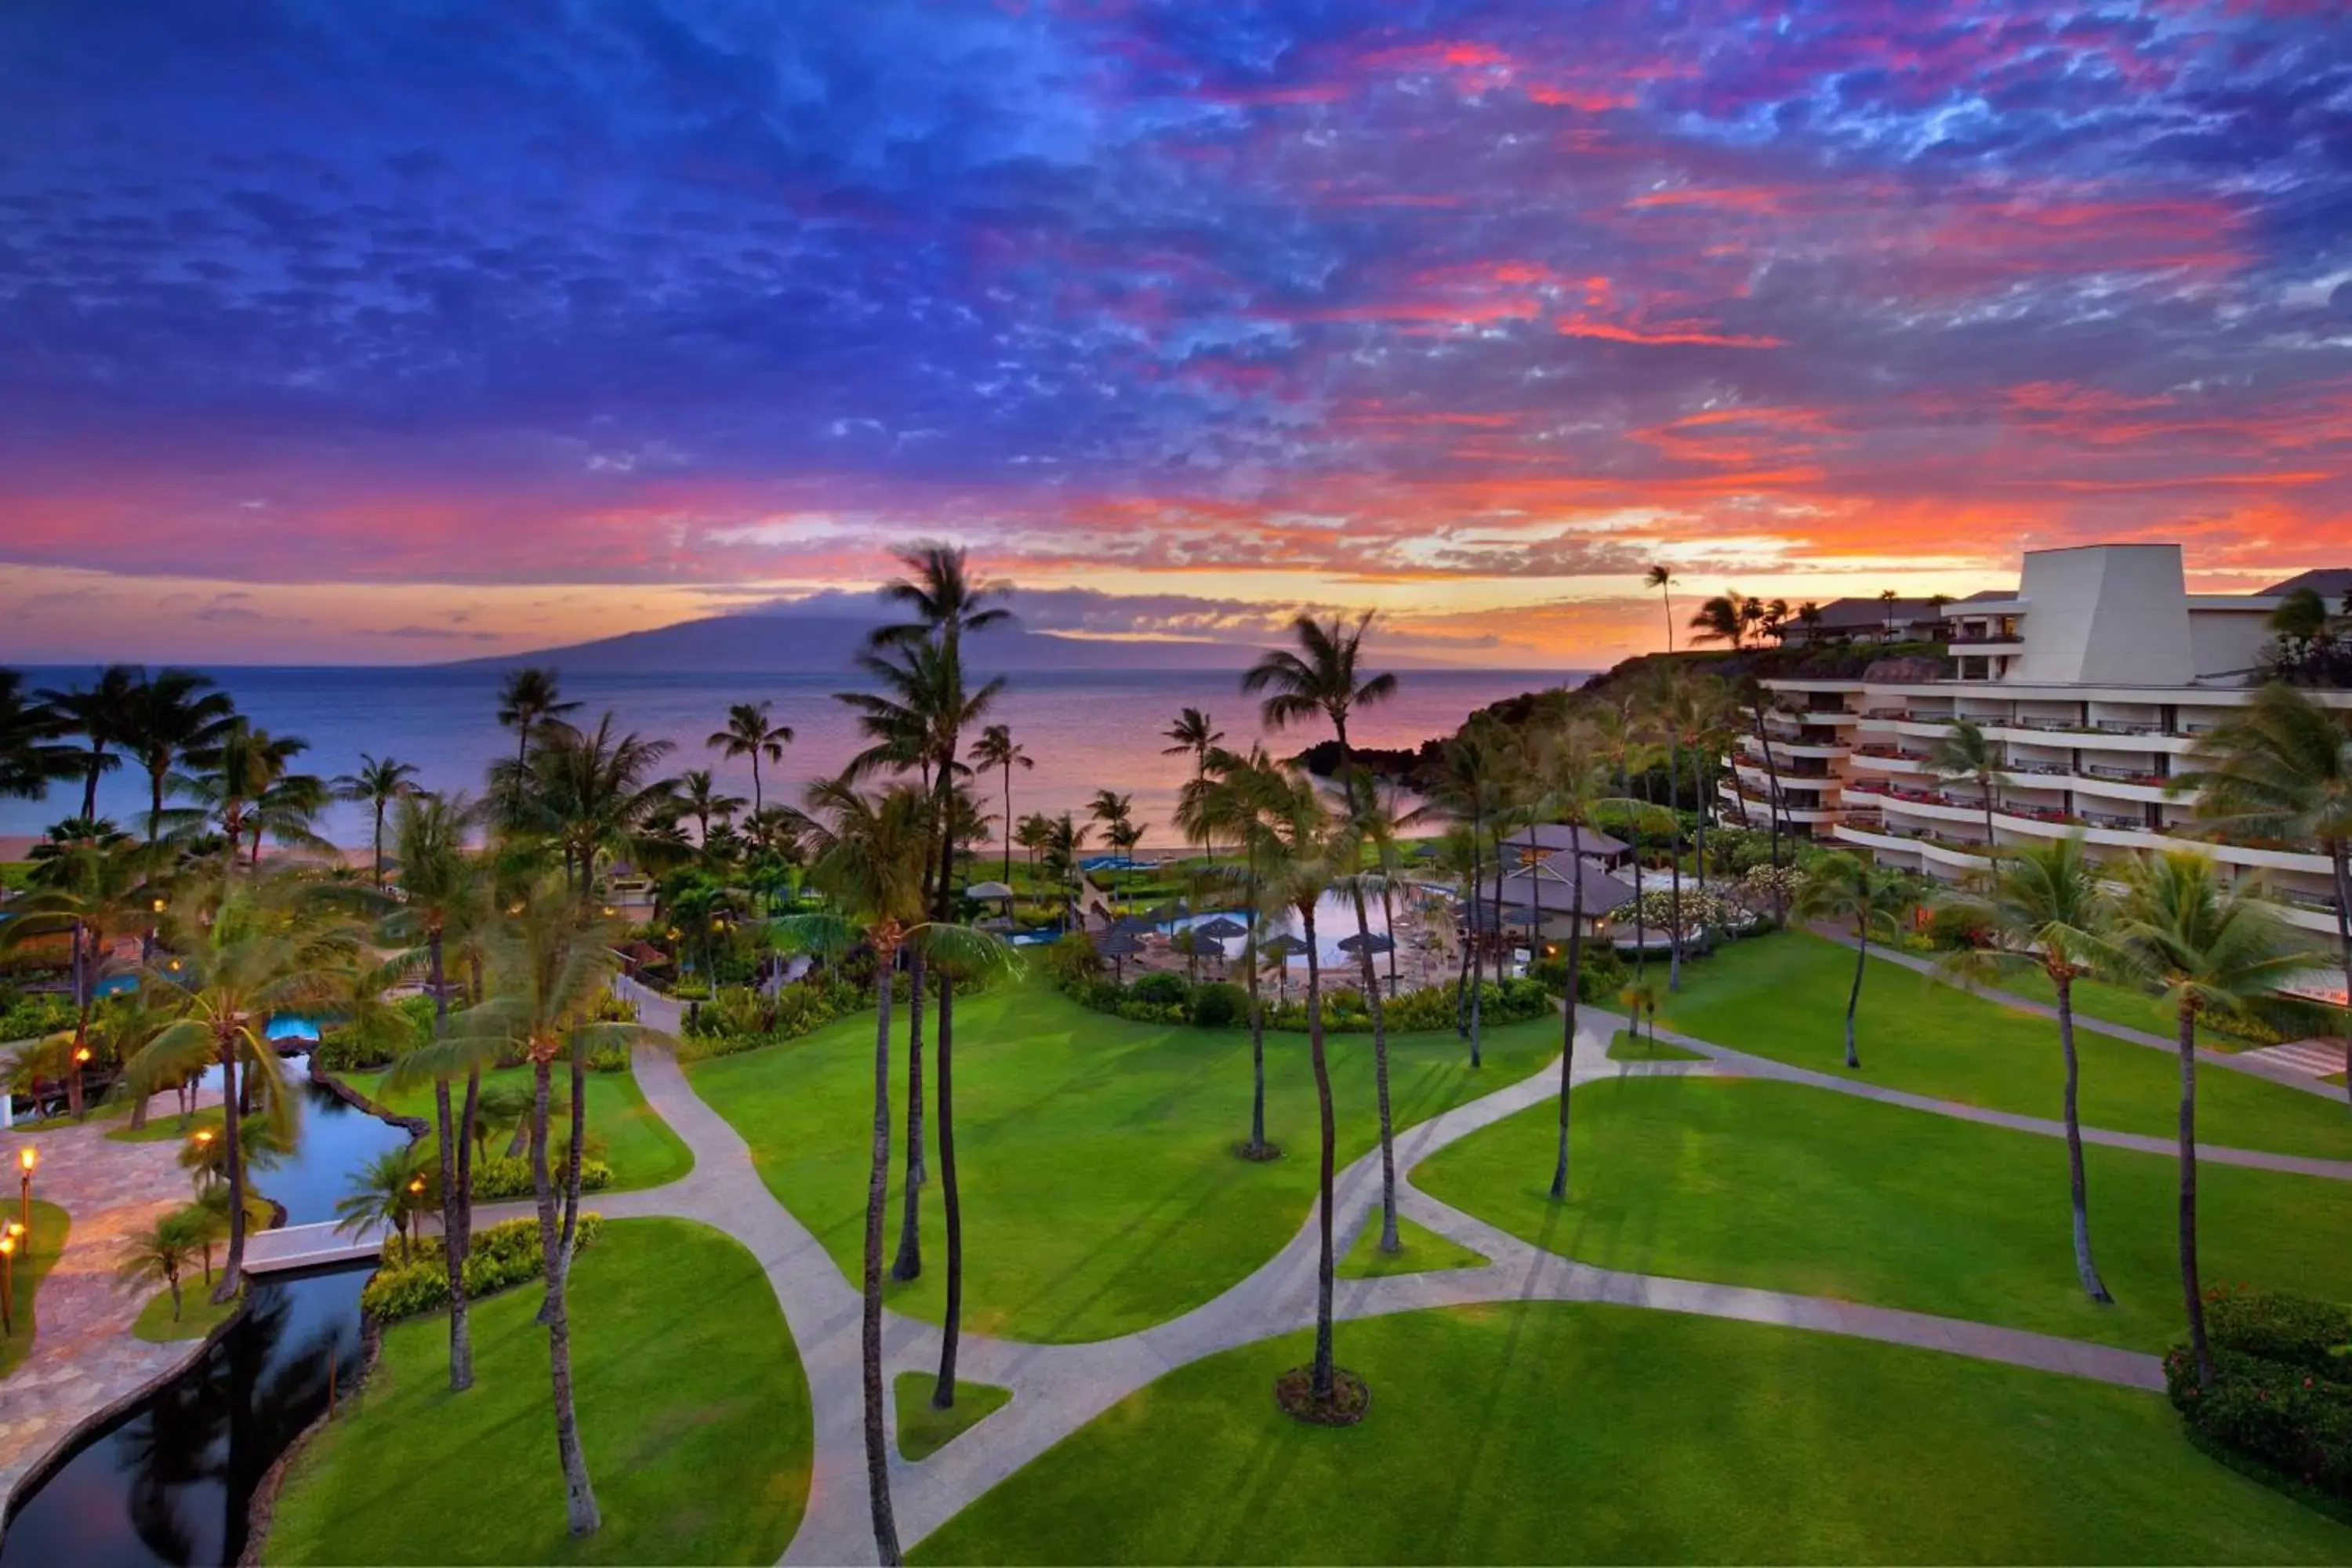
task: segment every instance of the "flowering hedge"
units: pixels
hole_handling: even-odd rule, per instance
[[[383,1322],[446,1310],[449,1303],[447,1275],[436,1240],[429,1240],[413,1254],[395,1240],[386,1243],[383,1265],[362,1290],[362,1311]],[[496,1224],[473,1234],[463,1272],[468,1295],[473,1300],[539,1278],[543,1269],[537,1219],[524,1218]],[[601,1228],[601,1216],[593,1211],[580,1214],[575,1235],[575,1253],[592,1244]]]
[[[2207,1291],[2207,1327],[2217,1374],[2211,1388],[2200,1389],[2194,1359],[2186,1346],[2177,1346],[2164,1358],[2168,1394],[2190,1426],[2208,1438],[2258,1459],[2284,1477],[2343,1498],[2352,1499],[2352,1312],[2335,1303],[2242,1288]]]

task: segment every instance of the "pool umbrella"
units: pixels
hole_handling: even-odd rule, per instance
[[[1381,932],[1368,932],[1351,935],[1341,940],[1337,945],[1341,951],[1352,953],[1366,952],[1375,954],[1390,952],[1396,946],[1391,938]]]
[[[1279,960],[1281,966],[1278,970],[1280,1000],[1286,1003],[1286,982],[1288,960],[1310,951],[1304,942],[1286,932],[1276,936],[1259,945],[1258,952],[1262,956]]]
[[[1116,978],[1123,984],[1123,962],[1125,957],[1136,955],[1142,951],[1140,942],[1134,934],[1114,928],[1097,942],[1096,948],[1098,956],[1109,956],[1114,959]]]
[[[982,901],[1006,901],[1015,898],[1014,889],[1005,883],[992,880],[974,884],[965,889],[965,896],[972,900]]]
[[[1156,922],[1145,917],[1130,914],[1118,917],[1108,928],[1111,932],[1135,937],[1155,932],[1158,927]]]
[[[1151,910],[1143,918],[1152,928],[1166,923],[1176,918],[1181,913],[1181,910],[1163,904]]]
[[[1225,955],[1223,944],[1227,940],[1248,935],[1249,928],[1227,916],[1219,915],[1191,928],[1193,935],[1198,940],[1213,941],[1218,943],[1218,953],[1222,974]]]

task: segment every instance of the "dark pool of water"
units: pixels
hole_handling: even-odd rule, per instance
[[[98,1568],[232,1563],[245,1546],[247,1505],[264,1473],[327,1404],[330,1362],[341,1386],[357,1372],[361,1344],[358,1300],[369,1265],[267,1278],[251,1287],[251,1306],[236,1328],[183,1375],[82,1443],[19,1507],[0,1542],[0,1568],[71,1564]],[[349,1173],[408,1134],[350,1107],[305,1081],[298,1155],[256,1178],[262,1190],[287,1207],[292,1225],[329,1219]]]

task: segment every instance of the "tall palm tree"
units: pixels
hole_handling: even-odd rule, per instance
[[[782,763],[785,747],[795,740],[795,732],[790,726],[772,721],[769,702],[731,704],[726,727],[709,735],[705,746],[720,751],[728,759],[749,757],[751,767],[753,792],[751,804],[756,816],[763,807],[761,760]]]
[[[1261,746],[1254,744],[1246,755],[1213,747],[1202,772],[1181,790],[1176,816],[1179,826],[1204,839],[1223,830],[1242,847],[1242,865],[1237,868],[1248,929],[1243,954],[1249,998],[1254,1080],[1250,1136],[1240,1151],[1244,1158],[1263,1162],[1279,1152],[1266,1139],[1264,1021],[1258,956],[1265,910],[1259,864],[1264,830],[1260,811],[1270,792],[1279,786],[1279,774]]]
[[[413,1259],[415,1254],[410,1239],[410,1226],[421,1218],[427,1193],[422,1190],[425,1170],[422,1151],[410,1142],[383,1151],[352,1173],[343,1195],[334,1203],[337,1234],[363,1232],[371,1226],[388,1226],[399,1240],[404,1259]]]
[[[1034,761],[1013,738],[1008,725],[998,723],[987,725],[970,751],[970,762],[975,770],[1001,772],[1004,806],[1003,829],[1003,879],[1010,884],[1012,852],[1017,838],[1012,805],[1012,774],[1016,766],[1025,771],[1034,768]],[[1026,830],[1031,818],[1022,821],[1020,830]],[[1024,840],[1024,847],[1034,847],[1033,844]]]
[[[1204,776],[1210,752],[1223,740],[1223,732],[1215,729],[1213,718],[1202,710],[1188,706],[1182,709],[1162,735],[1172,743],[1162,749],[1162,754],[1170,756],[1189,755],[1193,759],[1195,782]],[[1210,860],[1213,866],[1213,845],[1209,847]]]
[[[927,804],[921,794],[902,784],[878,795],[864,793],[845,778],[812,784],[804,802],[814,855],[811,878],[841,911],[790,917],[779,924],[780,937],[804,952],[836,957],[860,937],[875,955],[877,1027],[874,1058],[874,1101],[865,1228],[861,1331],[865,1440],[872,1525],[881,1563],[894,1565],[901,1561],[889,1487],[881,1362],[883,1243],[890,1141],[889,1056],[894,960],[909,929],[923,918],[923,871],[928,858]]]
[[[580,1440],[572,1383],[568,1280],[576,1245],[583,1158],[586,1059],[595,1049],[663,1038],[658,1033],[635,1022],[599,1022],[597,1012],[621,966],[614,947],[618,931],[570,886],[540,878],[520,889],[490,941],[492,985],[488,997],[450,1019],[451,1033],[423,1052],[425,1072],[445,1073],[453,1060],[478,1059],[503,1050],[519,1050],[531,1068],[533,1100],[529,1147],[546,1291],[536,1321],[547,1328],[559,1458],[565,1478],[568,1527],[574,1537],[593,1533],[602,1520]],[[558,1058],[569,1058],[571,1113],[561,1191],[550,1168],[552,1067]]]
[[[1354,711],[1394,697],[1400,683],[1393,673],[1360,674],[1361,640],[1374,620],[1374,612],[1365,612],[1351,624],[1337,616],[1325,623],[1301,614],[1290,627],[1298,650],[1270,649],[1241,677],[1243,694],[1261,697],[1261,720],[1269,730],[1283,731],[1292,721],[1319,716],[1330,722],[1339,749],[1341,773],[1353,765],[1348,725]]]
[[[1872,936],[1892,941],[1900,912],[1907,901],[1898,876],[1841,850],[1821,854],[1807,869],[1795,905],[1795,916],[1802,921],[1822,920],[1851,924],[1857,942],[1856,964],[1844,1018],[1845,1067],[1860,1069],[1855,1037],[1855,1017]]]
[[[1588,875],[1581,852],[1583,833],[1591,829],[1597,809],[1611,797],[1615,776],[1612,762],[1591,721],[1579,714],[1545,737],[1536,755],[1546,816],[1569,826],[1571,891],[1568,982],[1563,1007],[1563,1044],[1559,1090],[1558,1150],[1549,1194],[1556,1201],[1568,1195],[1571,1077],[1584,931],[1584,883]]]
[[[1375,968],[1368,914],[1368,894],[1377,893],[1385,902],[1398,862],[1396,811],[1392,795],[1384,795],[1369,772],[1350,771],[1344,776],[1334,813],[1333,841],[1339,884],[1350,897],[1357,931],[1357,954],[1366,1003],[1372,1027],[1382,1185],[1381,1252],[1391,1256],[1402,1250],[1396,1218],[1395,1166],[1384,1005]]]
[[[1318,1405],[1327,1405],[1335,1395],[1333,1292],[1335,1273],[1333,1193],[1336,1142],[1336,1121],[1322,1019],[1319,944],[1315,918],[1319,901],[1339,876],[1347,846],[1334,845],[1329,815],[1308,780],[1294,773],[1267,781],[1262,805],[1264,831],[1260,847],[1262,884],[1269,903],[1288,906],[1297,915],[1307,966],[1307,1005],[1310,1060],[1317,1089],[1319,1124],[1318,1304],[1315,1351],[1309,1374],[1309,1396]]]
[[[331,802],[331,791],[327,782],[314,774],[282,771],[273,777],[247,812],[251,842],[248,864],[257,867],[264,836],[282,848],[289,847],[331,854],[334,847],[315,830],[315,824]]]
[[[415,793],[401,798],[394,821],[395,846],[402,870],[402,902],[385,922],[383,938],[413,952],[421,948],[426,978],[434,998],[436,1043],[446,1035],[449,1017],[447,960],[452,942],[485,942],[494,920],[491,879],[487,863],[468,851],[466,835],[481,814],[463,797]],[[472,1386],[469,1300],[463,1275],[471,1237],[471,1177],[485,1059],[467,1054],[455,1060],[438,1050],[409,1052],[395,1069],[395,1082],[430,1072],[433,1080],[445,1268],[450,1283],[449,1357],[452,1393]],[[465,1096],[453,1113],[452,1078],[463,1071]]]
[[[58,714],[43,702],[26,699],[19,672],[0,668],[0,796],[37,800],[44,798],[52,781],[76,774],[83,764],[81,752],[58,742],[64,727]]]
[[[1054,826],[1052,821],[1042,813],[1032,813],[1022,817],[1013,835],[1013,842],[1018,845],[1026,852],[1029,869],[1033,879],[1036,873],[1039,852],[1045,848],[1053,837]]]
[[[1996,789],[2003,771],[1998,744],[1989,739],[1981,727],[1972,721],[1962,717],[1947,727],[1933,747],[1926,762],[1927,770],[1943,781],[1966,780],[1975,784],[1979,794],[1987,836],[1988,854],[2001,853],[1994,831]]]
[[[315,1006],[347,987],[362,957],[363,926],[332,886],[304,882],[282,874],[232,886],[206,881],[183,892],[165,915],[166,945],[180,962],[173,966],[150,966],[142,984],[179,1012],[126,1065],[123,1084],[140,1100],[212,1064],[221,1068],[224,1127],[221,1153],[230,1191],[227,1252],[214,1300],[226,1302],[241,1286],[247,1226],[240,1072],[259,1079],[272,1126],[290,1131],[290,1091],[266,1028],[272,1016]]]
[[[387,756],[380,758],[362,752],[361,767],[356,773],[339,776],[331,784],[337,799],[370,805],[373,813],[372,850],[373,885],[381,892],[386,880],[383,834],[386,813],[393,802],[411,793],[417,768]]]
[[[722,830],[733,815],[747,804],[743,798],[725,794],[709,770],[688,770],[679,774],[676,793],[676,805],[697,823],[698,847],[707,858],[712,850],[713,821],[719,822]]]
[[[1064,891],[1065,903],[1070,910],[1076,910],[1080,852],[1085,848],[1090,829],[1087,825],[1077,824],[1068,811],[1048,823],[1043,853],[1047,868]],[[1083,910],[1078,911],[1078,922],[1083,924]]]
[[[1688,621],[1693,643],[1727,643],[1736,649],[1744,647],[1750,622],[1741,614],[1748,599],[1734,587],[1706,599]]]
[[[1671,590],[1677,583],[1669,567],[1663,563],[1656,563],[1647,568],[1643,577],[1644,585],[1660,591],[1664,609],[1666,634],[1666,652],[1674,652],[1674,623]]]
[[[129,701],[121,745],[137,758],[148,779],[150,801],[146,837],[151,845],[158,841],[166,825],[164,802],[173,774],[204,771],[236,720],[233,700],[207,677],[188,669],[169,667],[142,679]]]
[[[606,712],[594,731],[583,731],[557,720],[541,722],[528,763],[530,790],[524,802],[539,811],[576,890],[582,894],[593,886],[600,858],[609,853],[642,858],[661,854],[661,847],[651,830],[653,821],[675,798],[676,783],[656,772],[673,749],[668,741],[645,739],[634,731],[616,731],[614,714]]]
[[[2064,1068],[2063,1110],[2069,1161],[2074,1242],[2079,1281],[2091,1300],[2105,1305],[2112,1300],[2094,1261],[2087,1215],[2087,1189],[2078,1113],[2079,1066],[2074,1028],[2073,984],[2080,977],[2116,967],[2114,905],[2079,833],[2046,843],[2026,843],[1982,875],[1981,885],[1948,900],[1946,906],[1965,919],[1975,939],[1939,966],[1969,980],[2021,970],[2040,970],[2053,988],[2058,1032]]]
[[[2196,1037],[2200,1018],[2253,1018],[2291,1030],[2307,1027],[2323,1010],[2283,995],[2283,988],[2311,959],[2262,901],[2227,887],[2210,858],[2193,851],[2173,851],[2129,860],[2115,942],[2130,974],[2162,995],[2178,1018],[2176,1037],[2179,1075],[2178,1237],[2186,1318],[2200,1387],[2210,1388],[2215,1371],[2206,1332],[2198,1254],[2195,1124]]]
[[[1479,711],[1443,745],[1433,764],[1423,771],[1425,805],[1413,815],[1417,821],[1427,812],[1439,813],[1466,831],[1463,910],[1465,938],[1457,999],[1457,1026],[1469,1042],[1473,1068],[1481,1065],[1478,977],[1475,973],[1476,927],[1475,910],[1484,885],[1484,850],[1502,805],[1508,735],[1493,714]],[[1496,913],[1500,914],[1501,881],[1498,867]]]
[[[1105,842],[1116,851],[1119,850],[1126,832],[1132,825],[1132,795],[1105,789],[1097,791],[1088,806],[1089,821],[1103,827]],[[1118,884],[1126,880],[1126,872],[1123,868],[1111,875],[1115,898]]]
[[[76,759],[84,783],[80,816],[93,819],[97,815],[97,789],[101,775],[121,766],[121,752],[129,736],[134,704],[143,673],[136,665],[114,664],[100,670],[93,685],[59,689],[45,689],[35,694],[62,731],[83,738]]]
[[[292,761],[309,749],[307,741],[298,736],[278,736],[239,716],[229,722],[205,753],[201,770],[173,774],[171,784],[175,794],[196,804],[194,812],[178,814],[182,827],[215,825],[227,847],[226,861],[233,867],[249,833],[257,866],[262,836],[274,826],[281,831],[295,828],[303,806],[315,810],[313,789],[322,797],[324,788],[311,776],[292,774]],[[307,781],[272,801],[270,792],[291,776]],[[266,801],[274,807],[271,818],[261,816]]]
[[[497,718],[500,727],[513,730],[517,735],[517,749],[509,805],[509,812],[520,810],[529,749],[541,726],[580,710],[582,703],[562,698],[558,672],[552,668],[526,667],[510,671],[501,685],[497,698]]]
[[[2300,689],[2274,682],[2261,689],[2243,710],[2198,740],[2168,789],[2198,792],[2196,816],[2212,832],[2315,844],[2330,861],[2334,887],[2338,962],[2352,1007],[2352,723],[2342,710],[2326,709]],[[2352,1103],[2352,1025],[2338,1025],[2346,1037],[2347,1103]]]
[[[1697,704],[1688,672],[1675,666],[1659,666],[1643,683],[1638,699],[1643,731],[1666,745],[1668,769],[1667,810],[1669,874],[1669,992],[1679,993],[1685,926],[1682,913],[1682,820],[1680,807],[1681,761],[1685,737],[1693,731]]]
[[[1768,777],[1768,815],[1770,864],[1776,874],[1781,863],[1782,791],[1765,714],[1773,696],[1752,672],[1739,677],[1734,689],[1738,701],[1747,706]],[[1773,882],[1777,918],[1785,921],[1787,912],[1777,876]]]

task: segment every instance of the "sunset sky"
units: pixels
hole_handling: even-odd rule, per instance
[[[1041,602],[1041,629],[1254,637],[1300,605],[1381,607],[1399,650],[1465,663],[1590,665],[1663,640],[1662,613],[1637,574],[1664,560],[1694,596],[1728,584],[1796,599],[2009,582],[2021,548],[2102,540],[2179,540],[2198,587],[2235,590],[2352,558],[2352,28],[2342,0],[2157,0],[2069,5],[1866,0],[1446,3],[1443,0],[556,3],[178,5],[19,0],[0,8],[0,658],[408,662],[533,647],[877,580],[893,543],[950,536],[1018,584],[1097,590]]]

